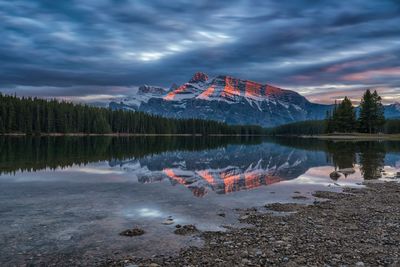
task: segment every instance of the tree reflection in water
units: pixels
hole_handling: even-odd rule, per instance
[[[22,171],[35,171],[45,169],[54,169],[103,161],[111,167],[123,167],[133,165],[146,168],[146,172],[137,175],[139,183],[149,183],[169,179],[172,184],[180,184],[188,188],[197,196],[203,196],[210,191],[223,194],[265,186],[285,180],[295,179],[314,167],[326,166],[332,164],[337,171],[347,169],[344,173],[346,178],[358,165],[363,176],[367,180],[381,178],[387,152],[392,156],[400,151],[400,142],[358,141],[328,141],[313,139],[291,138],[231,137],[105,137],[0,137],[0,175]]]
[[[384,167],[386,153],[389,143],[386,143],[378,141],[357,141],[353,142],[345,141],[329,141],[327,144],[327,149],[330,160],[333,164],[336,170],[351,168],[354,168],[355,164],[359,164],[361,173],[364,179],[368,180],[373,179],[378,179],[382,177],[382,171]],[[346,178],[349,173],[345,173]]]

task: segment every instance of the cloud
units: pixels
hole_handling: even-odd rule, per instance
[[[307,93],[310,99],[320,102],[328,102],[344,93],[359,94],[359,90],[378,86],[389,102],[389,92],[399,88],[400,46],[400,5],[398,1],[364,1],[360,0],[338,1],[260,1],[195,1],[181,0],[172,1],[90,0],[84,1],[16,0],[0,2],[0,32],[2,39],[0,50],[0,71],[1,91],[27,95],[65,97],[82,101],[96,98],[103,101],[105,95],[115,95],[114,88],[119,88],[119,95],[135,94],[133,88],[147,83],[168,88],[173,83],[182,83],[188,80],[195,71],[203,71],[212,76],[228,74]],[[398,94],[393,94],[394,100],[398,100]]]

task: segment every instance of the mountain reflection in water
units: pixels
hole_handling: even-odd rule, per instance
[[[221,194],[225,194],[243,190],[253,189],[265,185],[270,185],[285,180],[294,179],[306,172],[309,168],[326,164],[324,152],[315,152],[283,146],[273,142],[265,142],[257,145],[232,145],[215,149],[200,151],[175,151],[131,161],[111,163],[114,165],[120,165],[124,170],[134,173],[138,178],[138,182],[145,183],[159,182],[165,179],[169,179],[173,185],[180,184],[185,186],[192,191],[195,196],[201,197],[211,191]]]
[[[0,173],[12,173],[20,171],[34,171],[44,169],[55,169],[78,165],[79,166],[94,162],[108,162],[108,167],[121,169],[135,177],[139,183],[153,183],[169,179],[172,185],[180,184],[188,188],[197,197],[202,197],[211,192],[224,194],[256,188],[298,178],[312,168],[323,166],[332,166],[336,170],[353,168],[357,167],[364,179],[378,179],[386,175],[385,166],[398,167],[400,160],[400,142],[355,141],[326,141],[310,139],[278,138],[210,137],[206,138],[198,137],[0,137]],[[345,179],[350,174],[346,173],[341,179]],[[389,174],[396,177],[396,172]]]

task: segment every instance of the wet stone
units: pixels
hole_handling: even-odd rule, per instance
[[[144,234],[146,232],[142,229],[138,228],[132,228],[134,229],[129,229],[125,230],[118,234],[122,236],[127,236],[131,237],[136,236],[140,236]]]

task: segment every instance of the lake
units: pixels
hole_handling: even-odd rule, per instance
[[[70,259],[73,263],[94,264],[106,258],[116,258],[126,255],[150,257],[156,254],[172,254],[187,246],[202,246],[202,240],[197,236],[180,236],[173,233],[177,225],[193,224],[202,231],[224,231],[227,226],[240,227],[237,209],[256,207],[262,210],[264,204],[276,202],[297,202],[311,204],[315,199],[311,194],[317,190],[340,191],[343,186],[361,187],[364,180],[395,180],[400,173],[400,141],[343,141],[291,138],[229,137],[0,137],[0,241],[0,265],[4,266],[28,263],[66,263]],[[139,226],[146,234],[136,237],[120,236],[120,231]],[[329,178],[332,171],[346,169],[340,177]],[[174,223],[164,224],[170,218]]]

